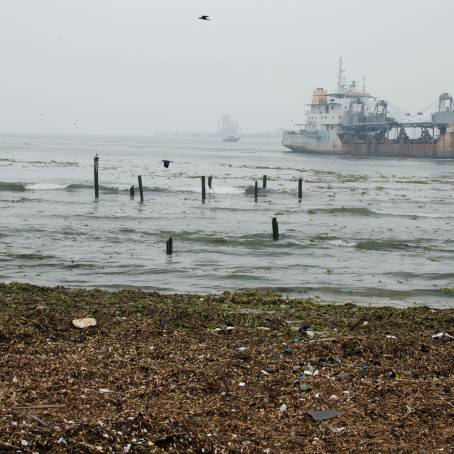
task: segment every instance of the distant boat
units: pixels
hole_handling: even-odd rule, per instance
[[[223,138],[224,143],[225,142],[238,142],[240,139],[240,137],[230,135]]]
[[[238,135],[239,128],[238,123],[231,118],[230,115],[224,114],[221,118],[220,122],[218,122],[218,129],[217,134],[221,137],[224,142],[237,142],[241,139]]]

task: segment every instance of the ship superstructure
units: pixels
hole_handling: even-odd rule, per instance
[[[304,152],[367,155],[430,157],[454,157],[454,107],[453,98],[447,92],[439,96],[438,112],[434,113],[431,121],[398,121],[389,115],[387,101],[373,97],[366,90],[365,81],[361,89],[356,82],[346,83],[343,76],[343,62],[340,58],[337,89],[330,92],[322,88],[313,90],[312,101],[306,114],[305,124],[298,124],[296,129],[284,132],[282,143],[289,149]]]

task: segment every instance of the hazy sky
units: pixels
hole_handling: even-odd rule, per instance
[[[421,110],[443,91],[454,92],[454,69],[453,0],[316,0],[0,0],[0,132],[95,133],[149,134],[156,131],[183,130],[214,131],[221,113],[230,113],[245,131],[266,131],[288,126],[294,121],[302,120],[305,106],[314,87],[335,88],[338,56],[343,55],[347,78],[360,80],[365,74],[369,91],[410,112]],[[209,14],[213,21],[203,22],[196,19],[201,14]]]

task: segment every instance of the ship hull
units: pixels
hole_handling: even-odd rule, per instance
[[[306,135],[301,133],[285,134],[282,142],[284,146],[293,151],[297,152],[319,154],[353,155],[354,156],[379,156],[408,158],[454,159],[454,127],[450,127],[445,134],[432,143],[398,143],[394,142],[376,143],[364,143],[360,142],[350,143],[342,143],[339,138],[338,141],[331,137],[326,136],[316,141],[308,140]]]

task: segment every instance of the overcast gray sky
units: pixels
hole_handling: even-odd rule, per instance
[[[305,106],[314,87],[335,88],[338,56],[343,55],[347,78],[360,80],[365,74],[369,91],[411,112],[422,109],[443,91],[454,92],[454,0],[342,0],[0,0],[0,132],[151,134],[156,131],[175,130],[215,131],[217,120],[222,113],[230,113],[245,131],[265,131],[287,126],[293,121],[302,120]],[[203,22],[196,19],[201,14],[209,14],[213,21]]]

